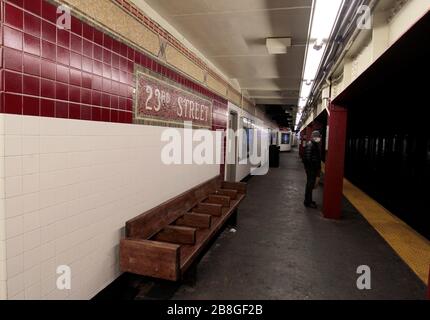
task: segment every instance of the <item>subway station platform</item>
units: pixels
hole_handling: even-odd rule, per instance
[[[192,268],[181,282],[173,283],[128,274],[124,275],[98,295],[95,299],[136,299],[141,300],[164,299],[206,299],[275,299],[425,299],[426,286],[352,205],[345,198],[343,202],[343,219],[335,222],[323,218],[319,210],[304,208],[303,203],[305,173],[297,151],[289,153],[282,153],[280,167],[271,169],[267,175],[251,177],[248,181],[248,194],[240,209],[236,227],[228,226],[219,236],[199,262]],[[368,265],[371,271],[371,290],[357,290],[357,268],[361,265]],[[314,192],[316,202],[321,206],[322,198],[322,187]]]

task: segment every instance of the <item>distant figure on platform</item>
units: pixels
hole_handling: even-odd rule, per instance
[[[306,207],[317,208],[317,204],[312,200],[312,192],[316,185],[317,178],[319,178],[321,173],[321,151],[320,149],[321,135],[319,131],[313,131],[312,133],[311,140],[307,142],[306,146],[304,150],[303,159],[302,158],[306,172],[307,179],[304,204]]]

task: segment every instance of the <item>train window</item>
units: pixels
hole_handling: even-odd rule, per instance
[[[290,140],[290,134],[288,133],[282,133],[281,139],[281,143],[284,144],[289,144]]]

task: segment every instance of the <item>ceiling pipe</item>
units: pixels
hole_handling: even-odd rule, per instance
[[[310,111],[309,110],[315,99],[319,97],[321,90],[321,85],[325,80],[329,80],[342,61],[354,41],[360,33],[361,29],[357,28],[356,25],[358,10],[362,5],[367,5],[372,12],[379,0],[363,0],[359,1],[354,1],[354,4],[346,6],[347,3],[345,2],[340,12],[339,17],[344,17],[336,23],[332,35],[332,40],[334,43],[324,55],[320,67],[324,66],[324,69],[320,71],[313,86],[311,96],[307,105],[304,110],[298,127],[302,126]]]

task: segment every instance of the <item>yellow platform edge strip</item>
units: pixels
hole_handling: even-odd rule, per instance
[[[346,179],[344,179],[343,188],[343,194],[348,200],[368,222],[383,238],[399,256],[414,272],[427,286],[429,274],[430,258],[430,241],[419,234],[404,222],[382,206],[377,202],[351,183]]]

